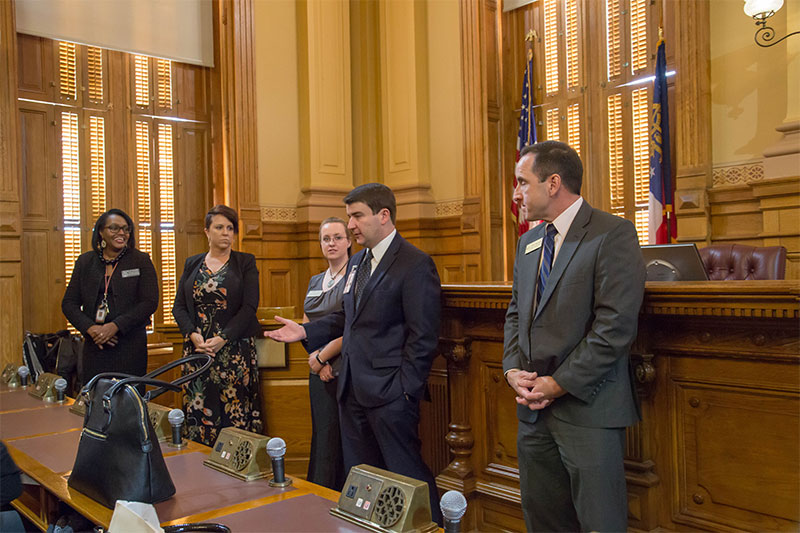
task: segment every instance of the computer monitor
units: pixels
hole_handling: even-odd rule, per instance
[[[708,276],[696,246],[693,242],[686,244],[643,245],[641,248],[646,267],[646,281],[701,281],[708,280]]]

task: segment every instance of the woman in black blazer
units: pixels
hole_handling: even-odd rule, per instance
[[[254,255],[233,251],[231,247],[238,230],[238,215],[233,209],[219,204],[209,211],[204,220],[210,251],[187,258],[178,287],[172,312],[185,339],[184,355],[198,352],[210,354],[214,359],[211,369],[185,386],[183,403],[186,414],[189,438],[210,446],[213,445],[221,428],[231,426],[258,433],[263,429],[260,412],[258,368],[254,337],[261,333],[256,314],[259,298],[259,280]],[[185,373],[193,371],[195,366],[190,364],[184,369]]]
[[[81,379],[83,384],[101,372],[118,372],[144,376],[147,368],[147,341],[146,328],[150,323],[150,317],[157,310],[159,296],[156,272],[149,255],[136,249],[134,225],[130,217],[120,209],[111,209],[97,218],[92,235],[92,251],[86,252],[78,257],[62,301],[62,312],[72,325],[82,333],[85,338]]]

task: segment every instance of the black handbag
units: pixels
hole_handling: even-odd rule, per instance
[[[194,354],[174,361],[142,377],[116,373],[105,373],[95,376],[84,387],[81,393],[89,395],[75,464],[67,482],[70,487],[113,509],[117,500],[124,500],[153,503],[169,499],[176,491],[168,471],[146,407],[146,402],[169,390],[180,391],[181,386],[209,369],[212,359],[207,354]],[[170,382],[154,379],[158,375],[179,365],[198,360],[206,361],[197,371]],[[141,396],[134,385],[148,385],[159,387]]]

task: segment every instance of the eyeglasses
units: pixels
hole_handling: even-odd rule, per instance
[[[132,229],[128,226],[121,226],[114,224],[107,226],[104,228],[108,230],[112,233],[115,234],[122,232],[126,234],[130,235]]]
[[[322,243],[326,244],[330,244],[335,241],[337,243],[341,241],[346,239],[347,238],[341,235],[336,235],[332,237],[326,236],[321,239]]]

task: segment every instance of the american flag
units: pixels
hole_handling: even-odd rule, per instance
[[[520,155],[520,151],[526,146],[537,142],[535,119],[533,111],[533,100],[531,94],[531,89],[533,82],[533,55],[530,50],[524,76],[522,94],[518,136],[515,161],[519,161]],[[518,228],[518,235],[524,234],[530,227],[528,221],[520,217],[520,207],[516,202],[512,202],[511,208],[512,218],[517,224]],[[513,187],[516,188],[517,184],[516,176],[513,177]]]

